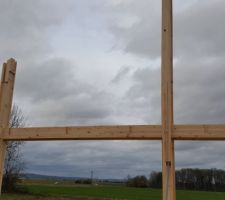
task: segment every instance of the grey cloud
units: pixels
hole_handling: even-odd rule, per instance
[[[224,87],[225,81],[224,83],[225,69],[224,71],[225,59],[216,59],[211,62],[203,61],[201,63],[197,63],[199,67],[196,67],[196,63],[182,63],[183,67],[179,67],[175,68],[174,73],[174,80],[175,88],[174,86],[175,102],[175,121],[178,123],[224,123],[225,119],[224,98],[225,98]]]
[[[217,59],[209,62],[206,60],[198,63],[188,62],[190,63],[177,62],[174,71],[174,98],[175,120],[176,123],[224,123],[225,119],[224,100],[225,96],[224,89],[224,80],[225,73],[224,68],[225,60],[223,59]],[[160,69],[152,69],[149,67],[141,69],[134,72],[133,77],[134,83],[127,92],[125,96],[126,105],[134,105],[130,107],[140,110],[142,114],[138,116],[150,116],[146,118],[149,121],[156,121],[156,123],[160,123],[160,107],[161,103],[160,94]],[[197,63],[198,67],[195,67]],[[149,112],[151,108],[152,112]]]
[[[74,74],[74,70],[76,67],[67,60],[60,58],[54,58],[40,63],[25,70],[20,74],[18,74],[16,88],[16,96],[22,101],[28,102],[32,104],[30,107],[28,119],[33,126],[47,125],[84,124],[106,123],[108,117],[112,115],[113,95],[97,88],[94,86],[79,80]]]
[[[35,103],[48,100],[48,98],[56,99],[65,97],[74,91],[75,92],[78,90],[82,91],[82,88],[79,88],[75,82],[73,72],[74,66],[65,59],[56,58],[49,60],[40,63],[35,66],[30,66],[17,75],[17,83],[16,87],[18,94],[25,97],[31,99]],[[20,63],[18,63],[18,67],[20,67]]]
[[[116,13],[118,13],[124,17],[131,18],[135,16],[138,20],[133,22],[129,27],[124,27],[115,22],[110,28],[110,29],[116,38],[117,44],[120,48],[122,46],[126,52],[130,52],[139,56],[146,56],[153,59],[160,56],[160,40],[161,36],[160,31],[161,30],[160,25],[161,24],[160,19],[160,15],[161,9],[159,1],[148,1],[142,0],[140,1],[129,1],[124,3],[124,6],[119,5],[119,6],[114,7]]]
[[[92,124],[99,123],[97,124],[106,123],[104,120],[100,121],[97,120],[102,119],[109,117],[108,116],[112,115],[113,98],[111,94],[108,93],[103,91],[99,91],[95,88],[90,88],[93,90],[87,95],[83,95],[79,98],[77,98],[75,94],[72,98],[70,96],[69,102],[64,102],[69,106],[64,106],[64,108],[67,112],[67,117],[70,119],[76,118],[80,119],[79,122],[83,124],[83,123],[88,124],[86,123]]]
[[[106,123],[104,119],[110,116],[113,97],[102,89],[99,89],[92,85],[79,80],[75,77],[73,71],[77,67],[66,59],[54,57],[54,50],[50,39],[54,37],[54,33],[65,24],[71,13],[76,21],[72,22],[77,26],[83,25],[83,22],[89,18],[83,13],[83,9],[86,12],[90,10],[92,6],[97,5],[97,2],[89,4],[87,1],[75,2],[70,0],[65,3],[56,0],[25,1],[21,2],[13,1],[1,1],[0,6],[0,24],[2,28],[0,35],[1,46],[0,51],[0,60],[4,61],[9,57],[15,57],[18,62],[18,69],[16,86],[15,91],[15,99],[21,106],[25,107],[25,111],[29,120],[28,124],[37,126],[42,125],[77,124],[83,124],[88,123],[92,120],[92,124],[97,123]],[[74,17],[79,14],[79,18]]]
[[[77,142],[47,142],[43,143],[37,142],[33,142],[27,143],[24,152],[26,156],[25,160],[27,164],[27,171],[45,174],[53,174],[73,176],[89,176],[92,169],[94,172],[95,176],[106,178],[124,178],[129,174],[143,174],[148,175],[153,170],[157,170],[161,165],[160,154],[160,143],[152,142],[119,141],[115,142],[104,141],[98,142],[91,141],[87,142]],[[55,149],[56,145],[58,150]],[[46,160],[46,162],[42,161]]]
[[[223,161],[225,148],[224,142],[192,142],[189,141],[185,142],[176,142],[176,158],[177,168],[186,168],[190,167],[201,168],[219,168],[224,169],[225,166]],[[184,145],[187,147],[186,150],[181,151],[177,149],[177,146],[181,146]],[[193,149],[191,148],[194,147]]]
[[[59,99],[51,100],[46,102],[40,103],[36,106],[33,106],[32,111],[30,118],[33,119],[32,125],[40,126],[40,125],[44,126],[58,125],[56,126],[63,125],[82,125],[86,124],[90,125],[97,124],[106,124],[109,120],[106,119],[111,116],[111,105],[106,104],[111,100],[107,94],[103,94],[102,96],[98,96],[97,93],[93,93],[89,95],[84,95],[80,97],[75,94],[63,99]],[[91,98],[91,103],[89,102]]]
[[[176,152],[177,150],[179,154],[186,153],[184,152],[189,152],[189,150],[190,150],[194,151],[200,147],[198,146],[202,144],[199,142],[186,142],[176,141],[175,144]]]
[[[130,67],[126,66],[127,67],[122,67],[115,77],[112,79],[112,83],[117,83],[124,79],[124,78],[130,71]]]
[[[224,37],[225,27],[220,25],[224,23],[223,22],[225,10],[225,3],[223,0],[213,1],[208,0],[203,2],[198,1],[191,6],[187,8],[184,12],[180,12],[174,17],[175,23],[174,21],[175,29],[174,33],[175,47],[175,56],[196,57],[200,58],[205,59],[201,57],[213,56],[216,57],[224,55],[225,49],[223,43]]]
[[[40,58],[48,52],[52,50],[50,45],[47,43],[49,31],[50,28],[55,28],[61,24],[69,14],[72,11],[69,9],[72,1],[69,1],[65,4],[59,6],[60,1],[51,1],[53,0],[46,1],[42,0],[38,1],[33,0],[29,1],[27,0],[23,1],[9,0],[2,0],[0,3],[0,24],[1,28],[0,39],[1,44],[0,53],[0,60],[4,61],[10,57],[14,57],[18,60],[22,60],[27,62],[30,61],[34,62],[34,58]]]
[[[174,15],[174,44],[175,56],[178,57],[188,56],[192,59],[197,57],[216,56],[223,56],[224,52],[224,47],[223,42],[225,29],[222,25],[225,11],[224,0],[212,1],[208,0],[203,2],[197,1],[191,1],[190,6],[185,6],[181,11],[179,2],[175,1],[175,7],[176,7]],[[149,59],[155,59],[160,56],[161,40],[161,7],[160,2],[148,1],[143,0],[141,1],[129,1],[126,6],[114,9],[120,14],[124,13],[123,16],[137,16],[140,20],[129,27],[121,27],[115,23],[111,28],[112,33],[114,34],[118,42],[124,44],[120,47],[125,51],[139,56],[143,56]]]
[[[158,69],[152,69],[149,65],[148,67],[142,68],[135,71],[132,75],[133,83],[126,93],[121,101],[123,103],[121,107],[123,107],[132,115],[140,116],[138,117],[144,121],[141,123],[153,124],[159,124],[160,122],[161,113],[160,108],[161,103],[160,96],[160,70]]]

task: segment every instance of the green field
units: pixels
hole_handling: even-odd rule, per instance
[[[26,184],[26,188],[27,187],[31,195],[25,195],[27,196],[19,195],[3,195],[0,200],[31,200],[44,199],[48,200],[71,199],[115,199],[120,200],[118,199],[137,200],[161,200],[161,190],[149,189],[131,188],[123,186],[111,186],[107,185],[93,186],[68,185],[64,184],[55,186],[56,185],[44,184],[37,185],[35,184]],[[225,193],[209,192],[185,191],[177,191],[177,199],[180,200],[225,200]]]

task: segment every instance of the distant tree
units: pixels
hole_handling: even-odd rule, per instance
[[[161,172],[157,172],[153,171],[150,175],[149,180],[149,186],[153,188],[162,188],[162,174]]]
[[[176,186],[178,189],[187,190],[194,190],[213,191],[225,191],[225,172],[224,170],[212,169],[194,169],[188,168],[186,169],[181,169],[176,171]],[[150,176],[149,182],[149,186],[153,188],[161,188],[162,186],[162,172],[152,172]]]
[[[24,164],[22,160],[22,157],[20,149],[23,143],[24,142],[18,141],[9,141],[11,142],[7,142],[6,153],[5,163],[4,167],[3,186],[3,191],[6,192],[12,192],[16,190],[16,184],[18,181],[20,177],[22,171],[24,167]],[[25,123],[25,118],[22,112],[17,105],[14,105],[11,113],[10,120],[10,127],[13,128],[24,127]]]
[[[130,187],[137,187],[144,188],[148,187],[148,181],[146,177],[144,176],[135,176],[137,177],[131,178],[129,177],[127,181],[126,185]]]

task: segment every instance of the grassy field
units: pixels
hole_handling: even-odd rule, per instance
[[[37,184],[31,183],[33,184],[26,185],[31,195],[3,195],[0,200],[36,200],[40,199],[47,200],[56,200],[75,199],[79,200],[90,199],[115,199],[120,200],[118,199],[137,200],[161,200],[161,190],[150,189],[130,188],[123,186],[108,186],[110,185],[90,186],[73,185],[65,184],[60,185],[46,184]],[[208,192],[186,191],[177,191],[177,199],[180,200],[225,200],[225,193]]]

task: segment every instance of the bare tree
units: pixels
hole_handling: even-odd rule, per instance
[[[16,184],[18,181],[20,177],[22,171],[24,167],[24,164],[22,160],[22,155],[20,150],[22,145],[23,145],[23,142],[19,141],[11,141],[7,143],[6,154],[4,170],[3,185],[3,191],[7,192],[11,192],[16,190]],[[17,105],[14,105],[11,113],[10,120],[10,127],[13,128],[24,127],[25,123],[25,118],[21,110]]]

